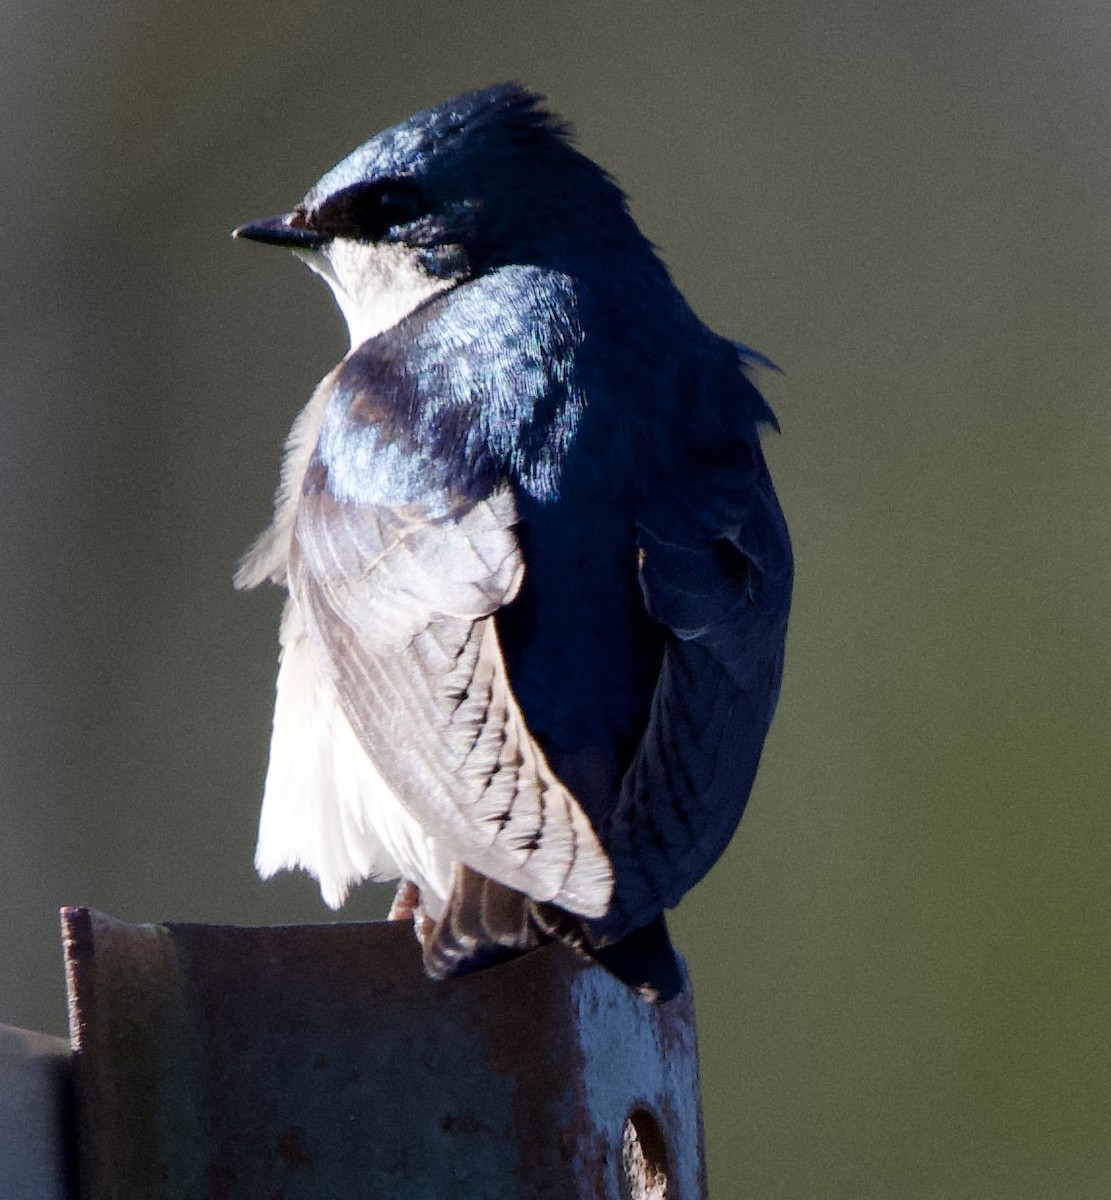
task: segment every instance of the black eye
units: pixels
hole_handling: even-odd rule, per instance
[[[390,227],[407,224],[420,218],[426,211],[424,199],[417,187],[407,181],[397,181],[384,187],[380,193],[377,201],[380,214]]]
[[[426,213],[427,207],[419,188],[409,180],[394,179],[355,184],[327,198],[312,215],[313,227],[332,235],[372,241],[381,239],[388,231],[412,223]]]

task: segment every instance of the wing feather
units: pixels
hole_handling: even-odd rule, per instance
[[[370,757],[404,807],[431,837],[443,839],[465,864],[540,901],[553,901],[582,916],[601,916],[610,901],[612,875],[607,856],[582,809],[554,773],[527,728],[509,682],[492,614],[518,592],[524,568],[512,527],[517,517],[511,492],[504,487],[481,501],[461,503],[446,516],[427,517],[413,506],[401,510],[337,498],[321,487],[301,496],[290,560],[290,593],[303,612],[309,634],[334,683],[342,709]]]
[[[744,811],[779,694],[793,567],[787,529],[758,445],[753,441],[727,447],[704,463],[693,484],[657,496],[642,509],[638,522],[642,588],[649,613],[669,630],[646,730],[624,779],[617,804],[601,832],[614,865],[617,881],[615,904],[604,920],[590,925],[599,942],[612,941],[673,905],[702,877],[724,850]]]

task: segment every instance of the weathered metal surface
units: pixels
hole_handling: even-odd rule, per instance
[[[126,925],[84,908],[64,911],[77,1089],[83,1200],[336,1200],[404,1197],[408,1200],[702,1200],[705,1191],[693,1006],[689,991],[664,1006],[649,1006],[600,969],[556,944],[499,967],[441,984],[425,978],[410,927],[402,923],[251,928],[184,925]]]
[[[0,1025],[0,1196],[5,1200],[73,1200],[75,1180],[71,1165],[72,1054],[68,1045],[63,1039]]]

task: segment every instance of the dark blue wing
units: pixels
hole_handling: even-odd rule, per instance
[[[754,430],[749,437],[726,438],[717,448],[699,453],[681,485],[656,493],[638,515],[641,584],[648,612],[667,629],[663,660],[646,730],[624,780],[616,808],[600,833],[615,869],[615,903],[606,918],[589,926],[603,942],[625,934],[674,904],[702,877],[723,851],[742,816],[779,693],[793,570],[787,531]]]

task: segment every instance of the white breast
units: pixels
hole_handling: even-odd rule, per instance
[[[352,349],[395,325],[425,301],[450,286],[450,281],[432,277],[424,270],[415,251],[405,245],[366,243],[338,237],[317,250],[297,252],[329,285],[346,320]]]

